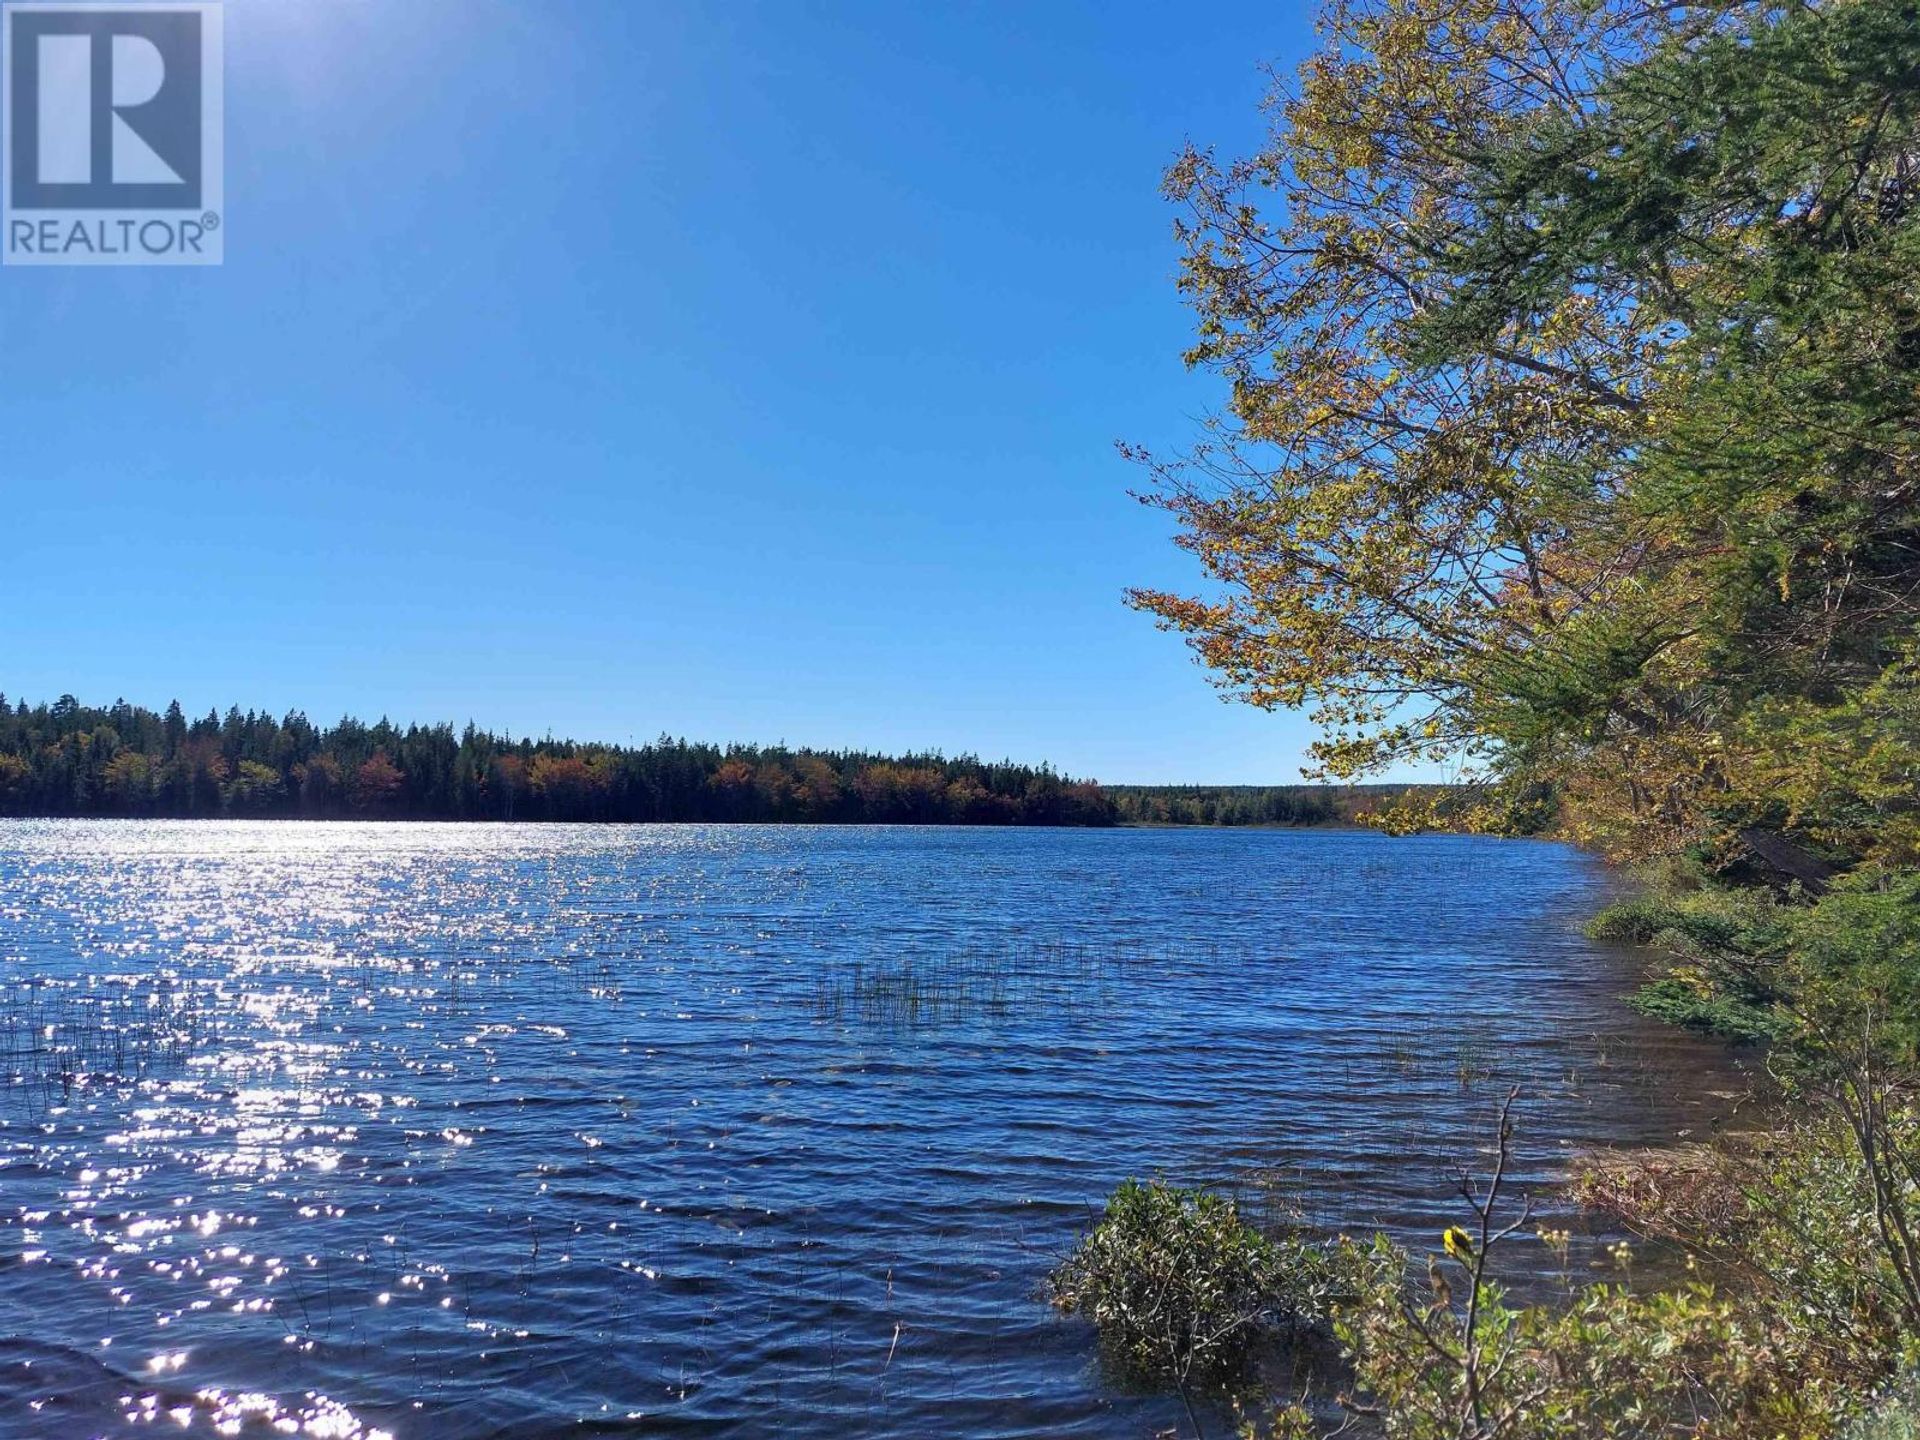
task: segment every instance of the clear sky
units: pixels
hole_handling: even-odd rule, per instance
[[[1308,730],[1301,719],[1223,704],[1183,644],[1122,604],[1123,586],[1196,583],[1113,442],[1178,446],[1222,389],[1178,360],[1189,331],[1159,172],[1188,137],[1235,153],[1258,142],[1264,61],[1291,67],[1312,38],[1306,5],[663,3],[646,0],[228,0],[226,265],[208,268],[0,270],[0,688],[16,697],[307,710],[622,741],[659,735],[1009,755],[1113,782],[1294,781]]]

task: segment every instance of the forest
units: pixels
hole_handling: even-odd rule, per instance
[[[1104,789],[1121,823],[1151,825],[1241,826],[1250,825],[1301,826],[1328,824],[1351,819],[1353,808],[1343,793],[1333,787],[1312,785],[1278,786],[1222,786],[1180,785],[1172,786],[1109,786]]]
[[[664,737],[639,747],[503,738],[471,727],[369,724],[349,718],[322,729],[297,712],[282,718],[236,708],[189,720],[176,701],[163,714],[121,701],[102,710],[66,696],[47,706],[0,700],[0,815],[495,820],[981,824],[1097,826],[1115,823],[1116,807],[1098,785],[1068,779],[1047,768],[925,754],[897,757],[779,747],[717,746]]]
[[[1143,825],[1301,827],[1379,823],[1423,797],[1442,797],[1449,788],[1441,785],[1324,783],[1283,785],[1174,785],[1152,786],[1112,785],[1102,787],[1119,823]]]

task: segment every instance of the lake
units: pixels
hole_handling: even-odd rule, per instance
[[[1116,1184],[1132,1174],[1211,1184],[1331,1227],[1385,1226],[1426,1241],[1453,1218],[1456,1167],[1479,1159],[1497,1096],[1520,1084],[1519,1183],[1548,1188],[1578,1147],[1704,1134],[1740,1083],[1723,1052],[1629,1011],[1633,959],[1579,933],[1611,882],[1591,860],[1555,844],[1353,832],[13,822],[0,824],[0,1268],[0,1434],[170,1433],[425,1437],[633,1434],[832,1436],[1144,1436],[1178,1418],[1177,1404],[1108,1384],[1087,1328],[1048,1309],[1042,1281]]]

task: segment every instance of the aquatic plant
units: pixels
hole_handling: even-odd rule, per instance
[[[843,967],[823,967],[814,981],[813,1008],[818,1020],[904,1028],[1003,1020],[1020,1011],[1062,1015],[1106,1013],[1117,1002],[1123,982],[1149,969],[1163,969],[1176,957],[1138,945],[1024,941],[1000,946],[973,946],[899,955],[877,964],[859,960]],[[1202,963],[1218,955],[1181,957]]]
[[[0,986],[0,1078],[11,1097],[38,1106],[69,1101],[77,1090],[136,1081],[181,1069],[221,1028],[216,997],[205,987],[157,973],[142,975],[90,975],[83,981],[32,976]]]

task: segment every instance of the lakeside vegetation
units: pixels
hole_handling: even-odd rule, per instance
[[[1659,975],[1637,1002],[1659,1016],[1762,1048],[1770,1128],[1680,1152],[1595,1157],[1579,1194],[1629,1229],[1682,1249],[1693,1276],[1678,1288],[1570,1282],[1560,1303],[1509,1304],[1498,1278],[1509,1267],[1549,1270],[1566,1237],[1538,1229],[1505,1180],[1514,1100],[1499,1113],[1490,1175],[1461,1177],[1462,1219],[1421,1256],[1390,1243],[1257,1235],[1220,1201],[1128,1185],[1055,1278],[1061,1305],[1094,1318],[1108,1352],[1132,1372],[1251,1403],[1244,1434],[1308,1436],[1330,1417],[1260,1390],[1243,1363],[1250,1337],[1306,1327],[1339,1351],[1324,1380],[1344,1412],[1405,1440],[1913,1437],[1920,1367],[1920,9],[1908,0],[1644,6],[1619,0],[1329,0],[1319,52],[1274,94],[1269,143],[1237,162],[1192,149],[1168,173],[1199,332],[1188,359],[1229,379],[1231,403],[1187,456],[1136,455],[1209,583],[1199,594],[1136,591],[1133,601],[1189,641],[1226,689],[1257,706],[1312,708],[1322,775],[1353,780],[1393,764],[1466,758],[1470,784],[1393,805],[1383,824],[1557,832],[1636,870],[1646,893],[1594,921],[1597,936],[1644,946]]]

